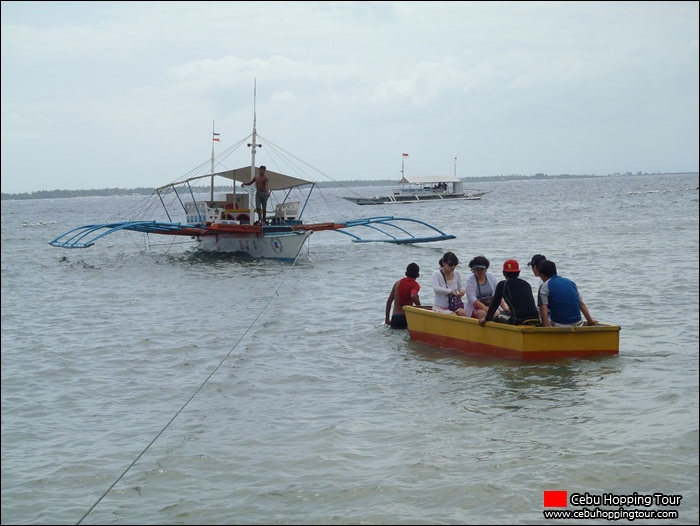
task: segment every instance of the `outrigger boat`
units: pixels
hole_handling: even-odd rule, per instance
[[[401,167],[401,179],[391,195],[385,196],[363,197],[343,197],[347,200],[359,205],[376,205],[410,203],[451,200],[479,200],[487,192],[463,190],[463,182],[456,174],[456,163],[453,175],[421,176],[406,176],[404,170],[404,154]]]
[[[88,248],[102,237],[118,232],[132,232],[191,238],[201,251],[239,253],[253,257],[292,261],[296,259],[306,241],[313,232],[334,231],[348,236],[356,243],[383,242],[398,244],[414,244],[448,240],[456,238],[425,222],[407,217],[379,216],[339,221],[306,223],[301,219],[316,183],[309,179],[282,174],[268,169],[271,193],[277,203],[266,224],[255,223],[254,187],[250,186],[248,191],[236,184],[251,181],[256,172],[256,151],[264,145],[257,142],[265,142],[268,153],[281,152],[273,143],[264,140],[256,131],[256,119],[254,110],[253,133],[229,149],[227,155],[245,143],[251,150],[251,164],[245,167],[215,172],[214,146],[212,150],[210,173],[196,175],[156,188],[151,198],[160,201],[162,219],[134,220],[85,225],[69,230],[49,242],[51,246],[65,248]],[[223,179],[232,184],[231,192],[218,199],[214,197],[215,181]],[[207,188],[194,186],[210,178],[209,198],[201,194]],[[178,209],[185,221],[176,221],[172,218]]]
[[[410,338],[437,347],[454,350],[468,355],[528,361],[591,357],[602,355],[614,355],[619,353],[619,338],[620,326],[614,325],[598,324],[590,326],[566,327],[515,326],[488,321],[483,327],[479,325],[478,320],[434,311],[429,307],[404,306]]]

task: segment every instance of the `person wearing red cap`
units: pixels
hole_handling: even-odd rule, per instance
[[[519,278],[520,272],[518,261],[512,259],[504,261],[503,268],[504,280],[498,283],[486,316],[479,319],[479,323],[482,327],[487,321],[492,321],[514,325],[531,324],[539,324],[539,313],[533,297],[531,285],[526,281]],[[496,314],[502,299],[506,301],[509,310],[507,314]]]

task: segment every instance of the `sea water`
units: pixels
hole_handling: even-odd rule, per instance
[[[313,203],[352,217],[387,214],[419,218],[458,238],[423,245],[359,244],[335,232],[315,232],[295,264],[198,253],[182,240],[125,234],[108,235],[86,250],[49,247],[49,240],[78,225],[105,221],[137,205],[142,196],[2,201],[2,524],[545,524],[543,498],[552,489],[580,495],[681,495],[678,505],[650,507],[679,511],[679,520],[637,519],[640,524],[698,523],[698,175],[693,174],[495,182],[472,185],[488,192],[481,200],[376,207],[355,205],[341,198],[347,191],[329,191]],[[465,279],[470,258],[483,253],[498,278],[503,260],[517,258],[534,292],[539,284],[525,263],[538,252],[556,262],[560,274],[576,282],[594,318],[621,326],[619,356],[526,363],[471,357],[411,341],[407,332],[383,326],[386,296],[409,262],[419,263],[422,303],[432,304],[431,275],[447,250],[456,252]],[[374,196],[391,188],[352,189]]]

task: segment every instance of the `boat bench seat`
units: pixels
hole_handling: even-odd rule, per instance
[[[300,202],[287,202],[276,205],[274,217],[281,219],[285,221],[289,219],[297,219],[299,214]]]

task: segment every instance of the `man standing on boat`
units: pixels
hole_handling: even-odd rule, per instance
[[[246,183],[242,183],[242,186],[248,186],[255,183],[256,191],[255,202],[260,224],[262,225],[266,224],[266,212],[267,202],[270,195],[270,188],[269,179],[266,173],[266,166],[262,165],[259,168],[258,174],[250,181]]]

